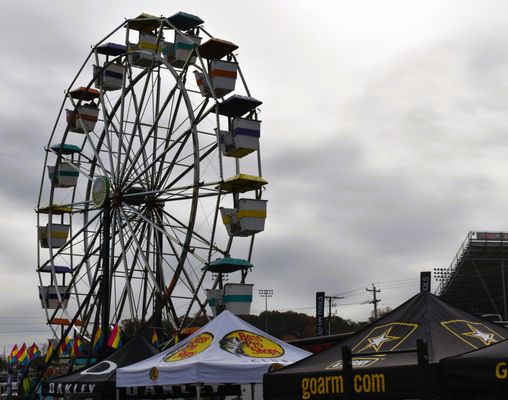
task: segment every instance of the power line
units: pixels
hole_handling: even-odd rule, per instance
[[[373,282],[373,284],[377,285],[379,288],[379,286],[395,284],[406,282],[409,286],[410,283],[414,284],[418,284],[420,280],[413,278],[406,278],[404,279],[400,279],[387,281],[377,282]],[[364,287],[353,289],[344,292],[340,292],[337,296],[342,296],[347,295],[351,293],[358,292],[362,292],[364,291]],[[351,297],[360,295],[362,293],[359,293],[354,295],[350,295],[347,297]]]

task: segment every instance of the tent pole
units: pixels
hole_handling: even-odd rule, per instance
[[[196,385],[196,400],[200,400],[201,398],[201,385],[202,384],[198,383]]]
[[[420,394],[420,398],[423,400],[430,400],[429,375],[429,369],[428,350],[427,341],[423,339],[419,339],[416,341],[417,349],[418,373],[419,378]]]
[[[353,375],[352,358],[352,354],[351,349],[348,345],[341,346],[342,360],[342,365],[344,385],[344,392],[346,400],[351,400],[353,397]]]
[[[251,383],[251,400],[255,400],[255,383]]]
[[[503,300],[503,312],[504,310],[503,320],[506,321],[508,317],[507,314],[507,307],[506,288],[505,274],[504,265],[504,259],[501,259],[501,268],[502,280]]]

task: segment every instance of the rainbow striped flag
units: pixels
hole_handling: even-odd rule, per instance
[[[53,345],[52,341],[49,345],[47,352],[45,356],[45,363],[49,363],[48,362],[52,355],[53,351]]]
[[[71,351],[71,357],[75,357],[77,356],[81,353],[82,349],[82,344],[80,339],[79,336],[76,336],[73,343]]]
[[[70,353],[71,348],[71,344],[70,340],[67,335],[64,340],[61,344],[59,350],[59,354],[61,355],[65,355]]]
[[[17,358],[18,363],[20,363],[23,365],[27,365],[29,361],[27,348],[26,347],[25,343],[24,342],[22,346],[19,350],[16,356]]]
[[[10,354],[9,359],[10,364],[12,364],[16,362],[17,360],[18,349],[16,344],[15,344],[12,349]]]
[[[115,325],[108,340],[107,345],[115,349],[116,349],[122,346],[121,330],[118,325],[119,324],[115,324]]]
[[[28,356],[30,361],[32,361],[34,359],[41,357],[41,355],[40,351],[38,347],[34,342],[30,347],[28,351]]]
[[[96,353],[100,350],[103,345],[104,341],[104,336],[100,327],[96,327],[98,328],[96,329],[93,341],[93,351]]]
[[[154,347],[158,347],[160,344],[158,337],[157,332],[155,328],[156,327],[153,327],[151,339],[151,343]]]

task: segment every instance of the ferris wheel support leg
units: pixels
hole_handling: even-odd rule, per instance
[[[109,325],[110,303],[110,276],[109,261],[110,245],[110,234],[111,212],[109,201],[108,198],[104,204],[103,213],[103,241],[101,244],[101,258],[103,274],[101,291],[102,305],[102,315],[101,328],[105,338],[109,338]]]

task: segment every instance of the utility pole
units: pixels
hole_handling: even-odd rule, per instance
[[[328,335],[331,335],[331,315],[332,301],[338,299],[343,299],[343,297],[335,296],[325,296],[325,299],[328,299],[329,310],[328,315]]]
[[[371,292],[373,295],[373,300],[368,302],[369,303],[374,305],[374,318],[378,320],[378,316],[377,303],[381,301],[381,300],[377,298],[377,293],[380,293],[380,290],[376,289],[376,288],[373,283],[372,285],[372,289],[370,289],[366,288],[366,291]]]

